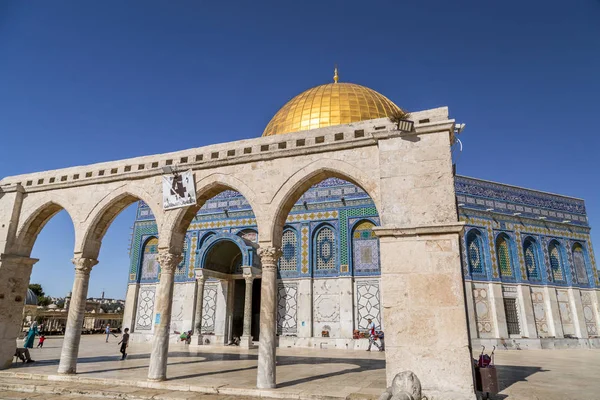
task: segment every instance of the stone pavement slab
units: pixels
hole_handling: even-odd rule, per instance
[[[385,354],[342,350],[325,350],[290,348],[279,349],[277,359],[277,389],[261,390],[256,388],[256,350],[245,350],[233,347],[203,347],[191,348],[184,345],[171,345],[169,354],[168,381],[150,383],[146,379],[149,357],[149,345],[131,344],[128,360],[120,361],[116,341],[106,344],[102,336],[83,336],[77,375],[61,376],[56,374],[62,340],[53,336],[48,339],[44,349],[32,349],[33,364],[14,364],[13,368],[0,372],[0,389],[10,393],[17,391],[35,397],[40,393],[53,396],[57,394],[87,396],[91,393],[98,397],[142,399],[211,399],[250,397],[294,399],[377,399],[385,388]],[[600,375],[600,350],[571,349],[567,350],[548,350],[498,351],[495,356],[501,393],[490,398],[514,400],[572,400],[579,399],[600,400],[600,386],[597,382]]]

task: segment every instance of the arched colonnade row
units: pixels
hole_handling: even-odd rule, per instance
[[[36,238],[48,221],[61,210],[65,210],[72,220],[75,230],[75,244],[73,261],[76,271],[72,293],[71,302],[59,368],[59,373],[75,373],[80,337],[80,327],[83,321],[91,268],[97,265],[102,239],[112,222],[121,211],[136,201],[144,201],[150,208],[156,220],[159,242],[159,253],[157,257],[162,271],[157,297],[156,314],[160,316],[160,322],[156,328],[149,377],[160,380],[166,378],[166,361],[168,349],[168,330],[175,268],[180,263],[184,237],[189,225],[205,201],[225,190],[235,190],[244,196],[252,208],[255,216],[260,246],[258,252],[263,268],[262,301],[268,306],[270,296],[276,301],[277,261],[280,254],[281,238],[288,213],[301,195],[313,185],[326,178],[335,177],[347,180],[363,188],[377,204],[378,196],[378,183],[351,165],[337,160],[315,163],[299,170],[285,179],[279,187],[270,186],[271,191],[263,189],[258,192],[233,175],[215,173],[203,177],[195,174],[198,201],[196,205],[174,210],[162,210],[161,176],[139,181],[128,181],[97,188],[76,188],[41,192],[25,193],[18,187],[14,193],[19,210],[18,222],[12,228],[14,235],[12,240],[7,240],[1,261],[3,273],[8,271],[9,263],[16,267],[15,275],[20,275],[20,283],[13,288],[16,300],[20,299],[19,292],[25,292],[35,260],[30,257]],[[275,319],[267,316],[260,325],[276,324]],[[14,340],[18,334],[16,330],[5,339]],[[262,332],[275,332],[266,325]],[[272,359],[271,355],[262,358]]]
[[[303,192],[326,178],[337,177],[360,187],[373,199],[382,226],[374,230],[380,240],[383,322],[390,334],[386,335],[386,378],[390,385],[395,374],[404,369],[413,370],[432,393],[452,393],[453,400],[474,398],[471,360],[469,353],[463,282],[461,273],[459,237],[463,224],[458,222],[451,155],[454,121],[448,120],[445,108],[436,121],[416,124],[414,132],[380,130],[351,142],[326,142],[321,147],[283,150],[278,154],[252,155],[252,159],[201,165],[194,170],[198,200],[196,205],[169,211],[162,210],[162,178],[157,171],[110,176],[27,187],[27,182],[43,181],[41,173],[0,181],[0,323],[0,368],[10,365],[18,332],[24,297],[34,261],[30,256],[36,237],[48,220],[63,208],[69,213],[75,228],[74,262],[76,273],[59,369],[59,373],[75,373],[90,272],[96,264],[103,237],[114,218],[127,206],[137,200],[145,201],[153,212],[158,227],[159,251],[157,258],[162,270],[156,296],[154,334],[148,376],[150,380],[166,380],[170,317],[174,285],[174,271],[180,262],[187,228],[204,202],[224,190],[235,190],[244,196],[253,210],[259,235],[258,255],[261,261],[260,328],[257,387],[275,388],[277,265],[287,215]],[[438,365],[444,376],[429,373],[432,362]],[[139,160],[125,160],[114,165],[125,168]],[[423,327],[423,331],[416,331],[408,326]],[[14,182],[21,180],[26,183],[25,188]],[[69,173],[85,172],[74,167]],[[107,169],[111,164],[96,167]]]

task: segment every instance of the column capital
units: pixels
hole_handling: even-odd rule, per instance
[[[255,278],[255,276],[251,274],[244,274],[243,276],[246,283],[247,284],[252,284],[252,283]]]
[[[282,254],[281,249],[273,246],[268,246],[266,247],[260,247],[257,252],[261,260],[262,268],[265,269],[275,269],[278,260]]]
[[[0,255],[0,262],[3,262],[19,264],[30,266],[33,266],[39,259],[23,256],[11,254],[7,254],[3,253],[1,254]]]
[[[157,256],[157,260],[161,268],[161,272],[168,272],[173,273],[178,265],[180,264],[184,257],[180,254],[171,253],[167,250],[160,250]]]
[[[74,258],[73,257],[72,262],[75,266],[75,270],[77,274],[77,272],[89,274],[91,271],[92,267],[98,264],[98,260],[90,258]]]

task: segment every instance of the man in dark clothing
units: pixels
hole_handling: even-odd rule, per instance
[[[123,360],[127,357],[126,348],[128,347],[129,333],[129,329],[125,327],[124,332],[121,341],[118,343],[121,344],[120,352],[122,353],[122,356],[121,360]]]

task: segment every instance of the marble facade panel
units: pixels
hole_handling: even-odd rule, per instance
[[[531,287],[531,297],[533,306],[534,316],[537,333],[540,338],[543,338],[552,336],[549,312],[546,305],[546,299],[545,297],[546,291],[544,288],[536,287]]]
[[[148,332],[153,331],[154,321],[154,314],[156,295],[156,285],[152,284],[147,285],[140,285],[137,305],[136,318],[135,331],[141,331]]]
[[[572,308],[567,289],[557,289],[556,294],[558,303],[558,307],[560,315],[560,319],[562,326],[564,336],[565,335],[575,336],[576,334],[574,322],[572,312]]]
[[[338,279],[313,279],[313,328],[314,336],[322,336],[327,332],[330,337],[340,337],[341,333],[340,314],[340,287]]]
[[[472,294],[474,303],[475,317],[477,325],[477,331],[480,338],[488,338],[495,337],[494,330],[494,320],[492,306],[490,302],[489,285],[484,283],[473,283],[472,288]]]

